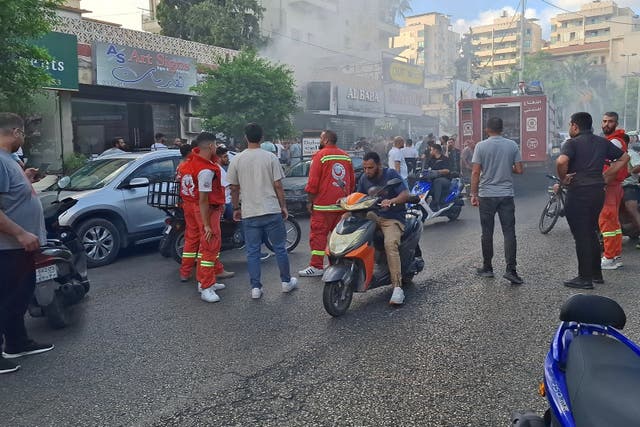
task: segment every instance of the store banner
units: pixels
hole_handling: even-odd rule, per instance
[[[191,88],[196,85],[197,72],[195,59],[109,43],[95,43],[93,48],[96,80],[97,85],[120,87],[124,88],[162,92],[186,95],[193,95]]]
[[[35,45],[46,49],[52,58],[52,61],[47,61],[31,60],[31,64],[36,67],[40,67],[46,70],[50,74],[53,79],[53,84],[46,89],[78,91],[78,66],[77,37],[74,35],[54,32],[50,32],[41,38],[33,41]]]
[[[424,68],[422,67],[394,60],[390,58],[383,58],[383,78],[386,83],[398,83],[413,86],[424,87]]]
[[[423,105],[427,105],[427,98],[426,89],[422,88],[408,88],[407,86],[399,85],[385,85],[385,98],[385,112],[388,114],[400,115],[423,116]]]
[[[370,88],[346,86],[338,86],[338,114],[363,117],[379,117],[384,115],[384,94],[382,90],[378,88]]]

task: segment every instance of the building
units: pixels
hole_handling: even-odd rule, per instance
[[[504,10],[501,17],[495,18],[492,24],[473,27],[471,29],[474,53],[480,64],[477,70],[485,79],[491,76],[504,76],[519,68],[520,56],[521,15],[508,16]],[[533,19],[527,19],[525,25],[524,48],[525,54],[538,52],[542,47],[542,29]]]
[[[149,9],[143,11],[141,19],[142,19],[142,27],[143,31],[150,32],[156,34],[160,34],[161,28],[157,19],[157,7],[161,0],[149,0]]]
[[[400,34],[390,39],[390,47],[399,52],[397,58],[419,66],[424,69],[425,76],[426,102],[423,106],[423,110],[426,115],[435,118],[439,124],[440,130],[449,131],[455,128],[455,103],[454,86],[455,62],[458,57],[460,34],[453,32],[449,16],[435,12],[425,14],[410,16],[405,19],[405,26],[400,29]]]
[[[189,138],[200,132],[199,119],[192,116],[192,87],[198,82],[198,67],[214,67],[219,59],[235,55],[235,51],[124,28],[118,25],[81,17],[87,11],[78,8],[78,1],[68,3],[58,9],[58,20],[53,31],[34,43],[47,48],[54,60],[43,64],[31,63],[48,69],[55,83],[38,98],[30,121],[34,127],[25,145],[25,155],[34,166],[47,165],[49,171],[61,171],[64,163],[75,153],[88,157],[100,153],[109,147],[110,140],[117,136],[125,138],[132,150],[147,150],[154,141],[154,133],[164,133],[169,140],[176,137]]]
[[[554,49],[564,47],[596,43],[607,42],[626,33],[640,30],[640,19],[631,8],[620,8],[615,1],[592,1],[581,6],[579,12],[569,13],[564,13],[557,15],[551,19],[551,33],[550,48]]]

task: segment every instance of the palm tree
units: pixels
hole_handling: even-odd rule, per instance
[[[406,18],[407,14],[412,11],[411,2],[410,0],[391,0],[391,15],[393,19],[402,19]]]

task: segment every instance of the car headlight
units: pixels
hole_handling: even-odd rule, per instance
[[[341,255],[355,245],[362,237],[365,234],[366,230],[362,229],[349,234],[344,235],[338,234],[336,230],[334,229],[330,237],[329,242],[329,250],[331,254],[336,255]]]

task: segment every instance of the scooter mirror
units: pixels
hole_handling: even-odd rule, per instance
[[[374,186],[369,188],[368,193],[369,196],[377,196],[381,191],[383,189],[377,186]]]
[[[394,178],[388,181],[387,181],[386,185],[389,186],[394,186],[398,185],[402,183],[402,180],[398,178]]]

